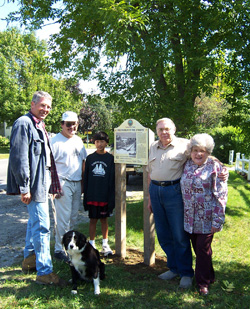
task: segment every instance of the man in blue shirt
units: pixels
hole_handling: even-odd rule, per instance
[[[24,260],[22,264],[22,269],[24,272],[37,271],[36,282],[40,284],[48,284],[63,285],[64,281],[54,274],[50,252],[50,224],[48,200],[48,192],[51,185],[52,193],[61,193],[61,190],[57,175],[53,158],[48,141],[47,134],[43,120],[47,117],[51,109],[52,99],[48,93],[42,91],[34,92],[31,104],[31,110],[25,115],[20,117],[14,122],[10,139],[10,150],[7,185],[7,194],[21,194],[21,201],[27,205],[29,216],[26,234],[24,254]]]

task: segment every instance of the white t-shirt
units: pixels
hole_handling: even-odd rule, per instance
[[[66,137],[59,133],[51,138],[50,141],[52,152],[54,157],[58,175],[60,179],[61,178],[66,179],[72,181],[78,181],[82,179],[82,162],[87,158],[87,153],[82,141],[81,138],[75,135],[70,138]]]

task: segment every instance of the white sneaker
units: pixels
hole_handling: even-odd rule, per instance
[[[180,281],[180,283],[179,287],[182,288],[187,289],[192,287],[192,277],[183,276]]]
[[[103,256],[113,255],[113,251],[111,249],[108,244],[107,245],[103,245],[102,248],[102,249],[101,253],[105,255]]]
[[[90,239],[89,242],[92,246],[95,250],[96,249],[95,242],[94,240],[93,243]]]
[[[163,280],[170,280],[178,276],[178,274],[173,272],[170,270],[167,271],[159,275],[158,278],[159,278]]]

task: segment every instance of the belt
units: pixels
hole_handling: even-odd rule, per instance
[[[158,186],[162,186],[163,187],[172,185],[176,184],[180,182],[180,179],[176,179],[178,180],[168,181],[159,181],[151,180],[152,183]]]
[[[72,182],[79,182],[82,180],[71,180],[64,177],[60,177],[59,175],[59,179],[62,180]]]

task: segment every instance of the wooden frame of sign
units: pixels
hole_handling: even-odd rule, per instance
[[[130,119],[125,121],[119,128],[115,129],[115,144],[114,148],[115,164],[115,201],[116,205],[115,212],[115,250],[117,255],[126,258],[126,163],[140,164],[140,158],[135,153],[133,162],[133,157],[129,157],[132,146],[134,151],[139,151],[145,155],[145,153],[141,150],[144,149],[147,153],[147,158],[143,157],[143,162],[141,163],[143,166],[143,199],[144,249],[144,264],[151,265],[155,263],[155,230],[153,214],[149,213],[148,208],[147,209],[149,195],[148,190],[148,174],[146,170],[146,166],[148,157],[148,152],[149,146],[153,140],[154,134],[152,131],[142,126],[134,119]],[[117,153],[117,148],[116,134],[119,134],[119,142],[121,147],[126,148],[126,141],[128,145],[127,150],[125,149],[123,155],[120,151],[118,156]],[[141,144],[144,137],[146,144],[138,145],[140,140]]]

